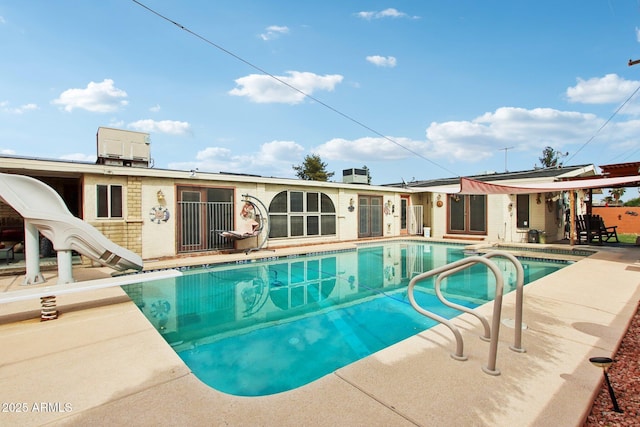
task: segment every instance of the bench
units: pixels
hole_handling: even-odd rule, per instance
[[[588,243],[597,242],[600,244],[607,242],[611,239],[615,239],[615,242],[619,242],[617,234],[617,226],[606,226],[602,217],[598,215],[587,215],[578,215],[576,219],[576,227],[578,243]]]

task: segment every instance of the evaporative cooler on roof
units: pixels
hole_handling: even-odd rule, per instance
[[[343,183],[351,183],[364,184],[368,184],[367,171],[364,169],[352,168],[343,170]]]
[[[139,132],[116,129],[111,128],[99,127],[97,134],[97,163],[112,166],[125,166],[146,168],[150,167],[150,139],[148,133]]]

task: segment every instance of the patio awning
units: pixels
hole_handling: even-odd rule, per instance
[[[490,183],[462,177],[459,184],[449,186],[413,188],[415,190],[435,193],[456,194],[523,194],[577,190],[600,188],[609,188],[623,186],[640,186],[640,175],[611,178],[601,178],[583,179],[568,181],[562,181],[543,183],[522,183],[515,185],[509,185]]]

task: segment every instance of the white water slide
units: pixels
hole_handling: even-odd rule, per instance
[[[33,178],[20,175],[0,173],[0,199],[11,206],[24,218],[25,234],[25,251],[26,273],[24,284],[39,283],[45,281],[40,273],[39,260],[40,255],[38,231],[51,241],[57,253],[58,267],[58,284],[70,283],[74,281],[72,275],[72,250],[82,254],[103,265],[119,271],[142,270],[143,262],[140,256],[114,243],[88,223],[72,215],[65,203],[57,192],[42,182]]]

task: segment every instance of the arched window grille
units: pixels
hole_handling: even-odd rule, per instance
[[[313,192],[289,190],[278,193],[272,200],[269,207],[270,231],[269,238],[306,237],[336,235],[336,212],[334,204],[328,195],[320,192]]]

